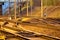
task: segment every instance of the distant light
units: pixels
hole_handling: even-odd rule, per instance
[[[26,21],[30,20],[30,18],[22,18],[22,21]]]
[[[9,19],[11,20],[11,16]]]

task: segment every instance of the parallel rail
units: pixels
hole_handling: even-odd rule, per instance
[[[1,30],[15,35],[16,36],[17,36],[27,39],[35,38],[36,36],[39,37],[44,36],[48,38],[55,39],[60,39],[60,38],[47,35],[39,33],[40,34],[35,34],[37,33],[30,31],[31,32],[23,30],[18,31],[20,30],[13,28],[15,27],[4,26],[4,24],[7,25],[4,23],[2,26]],[[8,23],[7,22],[7,24],[8,24]],[[13,24],[14,24],[14,23],[13,22]],[[31,34],[30,35],[30,33],[31,33]]]

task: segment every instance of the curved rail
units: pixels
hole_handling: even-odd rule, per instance
[[[54,7],[56,6],[51,6],[53,7],[46,8],[44,9],[44,13],[47,13],[48,14],[52,12],[58,8],[59,10],[60,7],[58,6]]]

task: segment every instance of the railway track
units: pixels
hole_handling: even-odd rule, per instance
[[[53,19],[49,18],[51,19],[47,18],[49,19],[43,19],[43,22],[44,20],[47,24],[55,26],[60,26],[60,19]]]
[[[49,39],[54,40],[58,40],[60,39],[53,38],[48,36],[35,34],[36,33],[25,31],[20,31],[19,33],[19,31],[15,33],[14,34],[14,30],[10,30],[10,28],[8,32],[4,27],[4,30],[3,31],[13,34],[16,36],[23,37],[21,38],[32,40],[30,39],[39,38],[40,38],[48,40],[48,39],[51,40]],[[12,32],[9,32],[10,31]],[[41,39],[39,39],[39,40],[40,40]]]
[[[9,25],[7,27],[8,22],[7,24],[5,20],[5,23],[3,19],[3,21],[1,20],[3,24],[2,25],[2,29],[4,30],[1,30],[15,35],[16,36],[18,36],[26,39],[30,39],[38,37],[39,38],[43,36],[48,37],[45,39],[52,39],[57,40],[58,39],[59,40],[60,38],[57,38],[45,35],[41,34],[37,34],[33,32],[26,31],[22,29],[22,30],[17,29],[17,27],[13,26],[14,25],[16,24],[13,22],[12,23],[14,24],[12,25],[10,24],[11,26],[9,28]],[[9,22],[10,22],[10,21],[9,20]]]

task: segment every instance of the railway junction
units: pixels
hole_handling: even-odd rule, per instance
[[[60,1],[58,0],[6,0],[2,1],[2,0],[0,2],[0,39],[3,40],[60,40]]]

